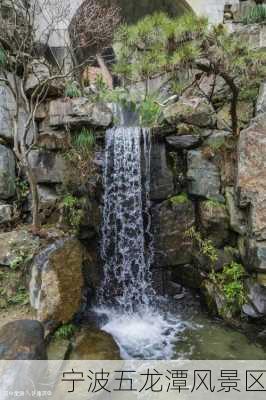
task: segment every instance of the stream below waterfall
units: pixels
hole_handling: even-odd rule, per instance
[[[152,284],[153,246],[150,213],[150,167],[151,131],[137,127],[128,127],[124,120],[122,126],[109,129],[106,133],[106,140],[104,178],[104,198],[101,252],[104,274],[101,287],[98,292],[97,303],[94,310],[100,321],[104,321],[99,328],[112,335],[119,346],[123,358],[130,359],[266,359],[266,353],[260,345],[252,344],[244,334],[225,327],[222,323],[211,319],[202,311],[198,297],[187,290],[182,300],[175,300],[157,295]]]

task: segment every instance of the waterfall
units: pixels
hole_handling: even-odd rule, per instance
[[[104,277],[99,299],[100,304],[109,304],[119,307],[122,311],[132,313],[146,307],[151,307],[155,297],[151,282],[152,244],[150,216],[149,210],[150,206],[149,194],[150,188],[150,153],[151,143],[149,130],[136,127],[125,127],[121,126],[107,130],[106,136],[105,164],[104,177],[104,187],[105,191],[104,200],[101,254],[104,265]]]
[[[169,312],[161,309],[164,299],[159,300],[152,286],[153,244],[151,230],[150,203],[150,169],[151,135],[150,130],[134,126],[136,115],[123,111],[116,107],[115,112],[116,116],[120,117],[120,126],[109,129],[106,133],[105,164],[103,177],[104,185],[104,198],[102,232],[101,253],[104,274],[98,296],[98,304],[94,311],[100,316],[106,316],[100,320],[108,321],[100,328],[112,335],[119,345],[123,358],[151,359],[168,359],[172,357],[176,340],[176,334],[184,329],[184,323]]]

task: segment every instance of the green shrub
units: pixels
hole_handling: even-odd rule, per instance
[[[12,296],[8,296],[8,304],[13,305],[28,305],[29,303],[29,294],[27,290],[23,287],[19,288],[18,288],[17,292],[13,295]]]
[[[81,91],[78,86],[77,82],[68,82],[65,88],[65,96],[71,98],[76,98],[81,96],[82,95]]]
[[[212,273],[214,273],[214,266],[217,260],[218,260],[218,256],[217,251],[213,244],[212,240],[203,239],[200,233],[193,227],[190,228],[190,229],[185,232],[185,236],[186,236],[193,240],[198,247],[201,254],[205,255],[209,260],[210,260],[212,269]]]
[[[31,250],[30,248],[20,247],[17,249],[15,249],[15,258],[11,261],[10,266],[11,269],[14,270],[21,269],[25,269],[28,267],[32,260],[34,255]]]
[[[55,337],[58,339],[70,339],[74,334],[76,329],[74,325],[72,324],[65,324],[60,327],[59,327],[55,333]]]
[[[160,106],[153,97],[148,96],[145,100],[142,101],[140,105],[138,110],[140,115],[140,119],[141,125],[145,127],[149,127],[157,125],[158,122],[161,114],[161,108]]]
[[[81,211],[80,206],[79,199],[70,194],[67,194],[63,199],[64,218],[66,222],[74,231],[78,231],[82,220],[83,214],[82,209]]]
[[[85,128],[81,128],[83,129],[79,132],[75,133],[73,137],[72,138],[72,144],[75,150],[82,156],[88,157],[90,155],[94,148],[96,140],[93,131],[89,130]]]
[[[242,265],[235,262],[231,262],[231,264],[224,266],[223,271],[214,275],[214,279],[215,283],[219,286],[225,297],[226,301],[226,308],[233,312],[239,312],[247,300],[246,290],[245,288],[244,279],[246,275],[245,269]]]
[[[249,24],[266,22],[266,6],[264,5],[259,4],[251,8],[247,14],[243,19],[242,22],[245,24]]]

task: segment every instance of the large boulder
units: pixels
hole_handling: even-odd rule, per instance
[[[15,178],[16,180],[15,167],[15,158],[13,152],[8,148],[0,144],[0,199],[8,199],[14,196],[16,191]]]
[[[237,183],[237,187],[239,194],[240,206],[250,206],[249,231],[255,237],[260,240],[266,240],[266,234],[266,171],[266,113],[264,113],[255,118],[247,129],[241,131],[238,146]]]
[[[42,183],[47,184],[54,183],[61,183],[65,181],[67,174],[68,168],[67,163],[65,159],[62,154],[42,149],[32,150],[29,154],[28,159],[36,179],[37,183]]]
[[[150,199],[158,201],[163,200],[174,194],[174,177],[173,173],[169,167],[167,163],[165,145],[163,144],[157,143],[152,146],[151,153],[151,164],[150,162],[151,170],[151,186]]]
[[[83,96],[79,98],[68,99],[62,98],[51,101],[49,105],[49,117],[48,126],[55,128],[60,128],[66,126],[73,128],[77,128],[86,126],[91,127],[101,127],[106,128],[111,124],[112,120],[112,113],[110,109],[105,105],[100,103],[97,104],[93,103]]]
[[[32,306],[37,310],[37,316],[39,320],[44,322],[48,330],[60,324],[70,321],[79,310],[81,303],[83,284],[82,266],[83,260],[83,249],[79,241],[73,238],[67,237],[56,241],[42,250],[35,258],[33,263],[32,274],[30,285],[30,298]]]
[[[229,216],[225,205],[214,201],[206,201],[200,202],[199,207],[199,217],[201,228],[203,232],[205,237],[209,239],[213,242],[215,246],[220,247],[224,245],[228,241],[229,237]]]
[[[184,195],[180,195],[166,201],[152,208],[152,224],[154,228],[154,241],[155,261],[156,267],[165,267],[181,265],[190,263],[192,259],[192,240],[186,236],[186,231],[194,225],[195,221],[195,208],[193,203]]]
[[[210,127],[214,127],[216,122],[216,116],[214,110],[210,104],[206,100],[201,97],[189,97],[187,98],[181,98],[178,102],[171,105],[165,108],[163,113],[163,117],[166,122],[170,125],[174,125],[176,126],[180,123],[185,123],[199,127],[203,128]]]
[[[247,285],[248,293],[248,302],[242,308],[244,314],[252,318],[258,319],[259,318],[266,317],[266,288],[261,286],[257,283],[252,281],[249,281]]]
[[[203,151],[199,150],[190,150],[187,154],[187,161],[188,169],[187,173],[188,185],[188,189],[190,194],[220,201],[223,201],[223,197],[220,192],[221,187],[221,183],[220,174],[218,167],[212,162],[204,157]]]
[[[33,320],[15,320],[17,321],[10,322],[0,328],[0,360],[43,360],[47,359],[44,337],[44,330],[42,325],[39,321]]]
[[[15,230],[17,231],[6,232],[0,234],[0,266],[10,267],[15,260],[23,255],[25,257],[29,257],[34,255],[40,244],[39,238],[31,234],[25,230]]]

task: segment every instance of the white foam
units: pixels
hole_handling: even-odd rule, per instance
[[[122,314],[114,310],[108,309],[98,309],[97,312],[108,316],[109,321],[101,329],[111,334],[116,341],[120,348],[121,356],[125,359],[171,359],[174,355],[176,343],[179,341],[179,335],[183,332],[187,325],[184,321],[167,313],[163,314],[146,309],[143,312],[135,313]]]

